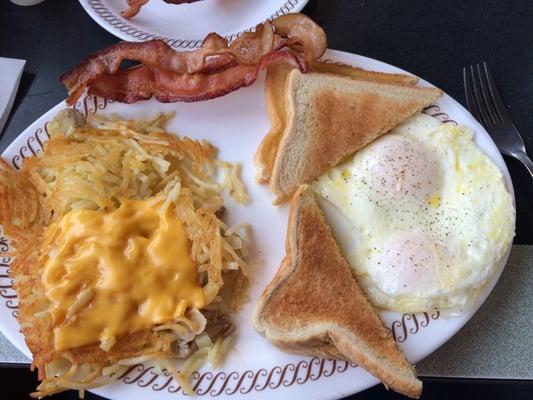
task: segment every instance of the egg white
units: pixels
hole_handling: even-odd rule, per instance
[[[514,237],[515,213],[511,195],[507,191],[500,171],[472,140],[472,133],[462,127],[444,123],[420,113],[359,151],[352,158],[332,169],[315,181],[314,187],[317,192],[336,206],[351,223],[352,233],[343,243],[347,258],[371,301],[376,306],[395,311],[411,313],[438,309],[444,312],[458,312],[469,305],[494,271],[497,264],[506,253]]]

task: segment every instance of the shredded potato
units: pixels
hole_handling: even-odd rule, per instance
[[[247,254],[246,241],[239,233],[245,225],[229,228],[220,219],[218,213],[224,210],[222,193],[225,189],[236,202],[243,203],[247,201],[247,195],[239,176],[239,165],[217,160],[217,149],[207,142],[177,137],[167,134],[164,127],[173,115],[162,114],[148,120],[123,120],[116,116],[108,119],[95,115],[84,121],[82,116],[72,110],[65,110],[47,125],[51,139],[45,143],[43,153],[25,160],[23,170],[41,196],[40,202],[45,211],[44,226],[75,209],[114,210],[126,199],[142,199],[163,196],[162,213],[173,203],[178,218],[183,222],[190,245],[191,257],[198,267],[198,279],[204,288],[206,310],[189,309],[184,317],[153,327],[153,335],[161,335],[155,344],[130,357],[82,364],[72,351],[57,353],[45,363],[44,379],[33,396],[38,398],[68,389],[82,390],[110,383],[129,366],[148,361],[155,362],[174,376],[187,393],[193,393],[188,378],[206,360],[215,365],[219,364],[230,342],[231,323],[227,313],[241,303],[248,280],[249,269],[244,259]],[[69,310],[72,315],[87,305],[91,297],[89,291],[81,291]],[[99,345],[102,352],[111,352],[119,338],[109,337]],[[178,374],[169,359],[188,357]],[[49,314],[46,305],[33,315],[38,318],[46,318]],[[210,327],[210,321],[217,321],[216,329]]]

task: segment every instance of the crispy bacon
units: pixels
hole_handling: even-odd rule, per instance
[[[138,14],[142,6],[143,6],[148,3],[149,0],[127,0],[128,8],[125,10],[121,12],[121,14],[124,18],[128,18],[128,19]]]
[[[186,73],[190,74],[200,72],[213,72],[222,70],[238,63],[246,65],[253,65],[257,63],[261,56],[284,46],[288,40],[274,34],[269,23],[259,26],[255,33],[246,32],[229,45],[226,39],[215,33],[208,34],[199,50],[188,52],[178,52],[174,50],[161,40],[152,40],[144,43],[128,42],[120,42],[91,55],[77,67],[62,76],[61,80],[69,90],[69,105],[82,95],[84,89],[89,86],[100,76],[115,74],[119,69],[122,62],[127,59],[137,61],[145,65],[171,71],[178,74]]]
[[[128,7],[129,8],[121,12],[122,16],[129,19],[138,14],[140,10],[144,5],[148,3],[149,0],[127,0]],[[179,5],[177,4],[192,3],[200,0],[163,0],[167,3],[174,4]]]
[[[141,43],[127,42],[118,43],[91,55],[78,66],[60,77],[70,93],[66,102],[72,106],[86,88],[92,89],[98,82],[98,88],[91,91],[107,97],[103,87],[118,88],[121,93],[126,89],[134,91],[134,95],[128,96],[124,94],[116,97],[125,99],[146,98],[140,94],[141,90],[131,86],[132,77],[136,80],[149,74],[159,77],[158,90],[149,89],[161,99],[205,99],[206,93],[227,93],[242,86],[242,77],[252,71],[259,71],[257,67],[267,59],[275,58],[289,60],[286,56],[272,56],[285,46],[296,54],[304,52],[305,62],[315,60],[323,54],[327,46],[325,32],[309,18],[301,14],[291,14],[257,26],[254,32],[246,32],[229,44],[227,40],[215,33],[209,33],[198,50],[186,52],[177,52],[160,39]],[[182,90],[184,82],[203,82],[212,81],[217,83],[216,90],[210,91],[202,91],[197,84],[186,86],[199,88],[199,96],[164,95],[160,90],[163,75],[173,78],[165,79],[180,82],[178,86]],[[141,69],[137,68],[131,72],[119,69],[124,60],[138,61],[145,68]],[[228,85],[223,89],[220,85],[224,82]]]
[[[314,61],[321,57],[327,47],[326,35],[323,29],[317,25],[314,21],[306,17],[302,19],[301,14],[293,14],[284,15],[272,20],[272,24],[275,29],[276,33],[289,39],[288,46],[294,47],[293,44],[298,44],[303,48],[307,62]]]
[[[147,100],[153,96],[159,101],[164,103],[175,102],[193,102],[210,99],[222,96],[239,88],[249,86],[254,83],[261,69],[272,63],[287,63],[299,68],[302,72],[306,72],[306,66],[292,52],[281,50],[264,55],[256,66],[237,65],[220,72],[212,73],[179,74],[153,67],[143,66],[121,71],[114,75],[101,76],[89,89],[89,93],[112,100],[128,103],[132,103],[142,100]]]

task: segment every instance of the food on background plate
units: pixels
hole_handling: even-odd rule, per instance
[[[254,163],[256,167],[256,181],[259,183],[268,183],[272,172],[278,149],[279,143],[285,127],[287,118],[286,113],[285,91],[288,74],[294,69],[289,65],[280,64],[267,67],[267,72],[265,86],[265,95],[269,117],[271,124],[271,128],[261,142],[256,152],[254,159]],[[309,72],[317,72],[335,74],[361,79],[367,79],[381,83],[416,84],[418,80],[416,77],[410,75],[396,74],[390,74],[365,70],[357,67],[340,63],[314,61],[309,63]]]
[[[129,8],[121,12],[121,15],[126,18],[131,18],[139,13],[141,8],[149,2],[149,0],[126,0],[128,7]],[[162,0],[166,3],[178,5],[180,4],[184,4],[196,2],[201,0]]]
[[[357,152],[353,157],[326,172],[313,185],[318,193],[335,205],[350,222],[352,233],[345,241],[345,254],[366,294],[375,306],[404,313],[412,313],[438,309],[442,314],[459,313],[471,304],[492,276],[511,245],[514,234],[515,212],[512,199],[505,186],[502,174],[494,164],[473,142],[472,133],[463,127],[441,122],[427,115],[418,114]]]
[[[274,195],[274,205],[288,200],[301,184],[310,182],[369,143],[409,117],[430,104],[441,95],[441,91],[435,88],[418,87],[411,85],[386,83],[322,73],[301,73],[294,69],[288,75],[285,90],[285,125],[278,144],[275,139],[270,145],[277,147],[269,184],[270,190]]]
[[[408,396],[418,398],[422,390],[422,383],[397,346],[360,288],[340,250],[316,200],[312,188],[304,185],[296,192],[290,204],[286,241],[286,254],[278,271],[259,299],[253,318],[255,327],[277,346],[284,350],[306,355],[343,359],[356,363],[367,370],[389,387]]]
[[[217,149],[207,142],[172,136],[163,129],[170,116],[165,114],[149,120],[122,120],[93,116],[86,120],[74,110],[64,110],[46,127],[51,135],[41,154],[25,159],[21,170],[14,170],[3,163],[0,172],[0,223],[10,239],[13,262],[10,268],[19,301],[18,320],[42,382],[32,396],[41,397],[69,389],[82,390],[110,383],[131,365],[149,361],[173,374],[185,392],[191,392],[187,378],[205,359],[217,365],[230,345],[232,330],[231,311],[241,303],[248,280],[248,267],[245,261],[246,241],[238,232],[239,226],[230,228],[219,218],[224,209],[222,191],[227,190],[239,202],[247,201],[246,192],[238,177],[238,166],[216,159]],[[178,374],[170,362],[174,357],[187,360]],[[214,178],[222,170],[223,183]]]
[[[302,14],[288,14],[258,25],[254,32],[246,32],[230,43],[224,38],[215,33],[209,33],[198,50],[183,52],[175,51],[162,40],[153,40],[141,43],[133,42],[121,42],[91,55],[75,68],[63,75],[61,79],[68,90],[67,104],[73,105],[87,88],[89,93],[112,100],[128,103],[149,99],[153,96],[161,102],[185,101],[189,102],[205,100],[218,97],[254,83],[260,70],[273,63],[286,63],[306,72],[309,63],[320,58],[327,48],[326,36],[323,30],[308,17]],[[119,69],[124,60],[139,62],[137,66],[127,69]]]

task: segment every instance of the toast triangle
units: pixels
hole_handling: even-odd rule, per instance
[[[414,369],[410,366],[393,340],[384,327],[379,317],[364,295],[340,251],[311,189],[305,185],[298,190],[291,201],[286,242],[286,254],[276,275],[261,296],[255,310],[253,320],[255,328],[281,349],[302,354],[345,359],[356,363],[378,378],[387,386],[408,396],[416,398],[421,394],[422,382],[417,379]]]
[[[254,158],[254,163],[256,167],[256,181],[259,183],[268,183],[272,172],[279,144],[285,125],[286,120],[285,105],[285,88],[288,75],[294,67],[286,64],[273,64],[267,68],[265,87],[265,96],[269,118],[271,123],[271,128],[259,145]],[[365,70],[357,67],[345,64],[328,62],[312,61],[309,65],[310,72],[316,72],[334,74],[360,79],[369,80],[384,83],[406,85],[415,85],[419,79],[414,76],[401,74],[391,74]]]
[[[278,147],[270,181],[270,190],[275,195],[274,204],[278,204],[288,200],[301,184],[308,183],[411,116],[428,106],[441,95],[441,91],[435,88],[377,82],[366,79],[358,79],[330,74],[314,73],[303,74],[296,70],[292,70],[287,79],[285,96],[286,114],[286,123]]]

